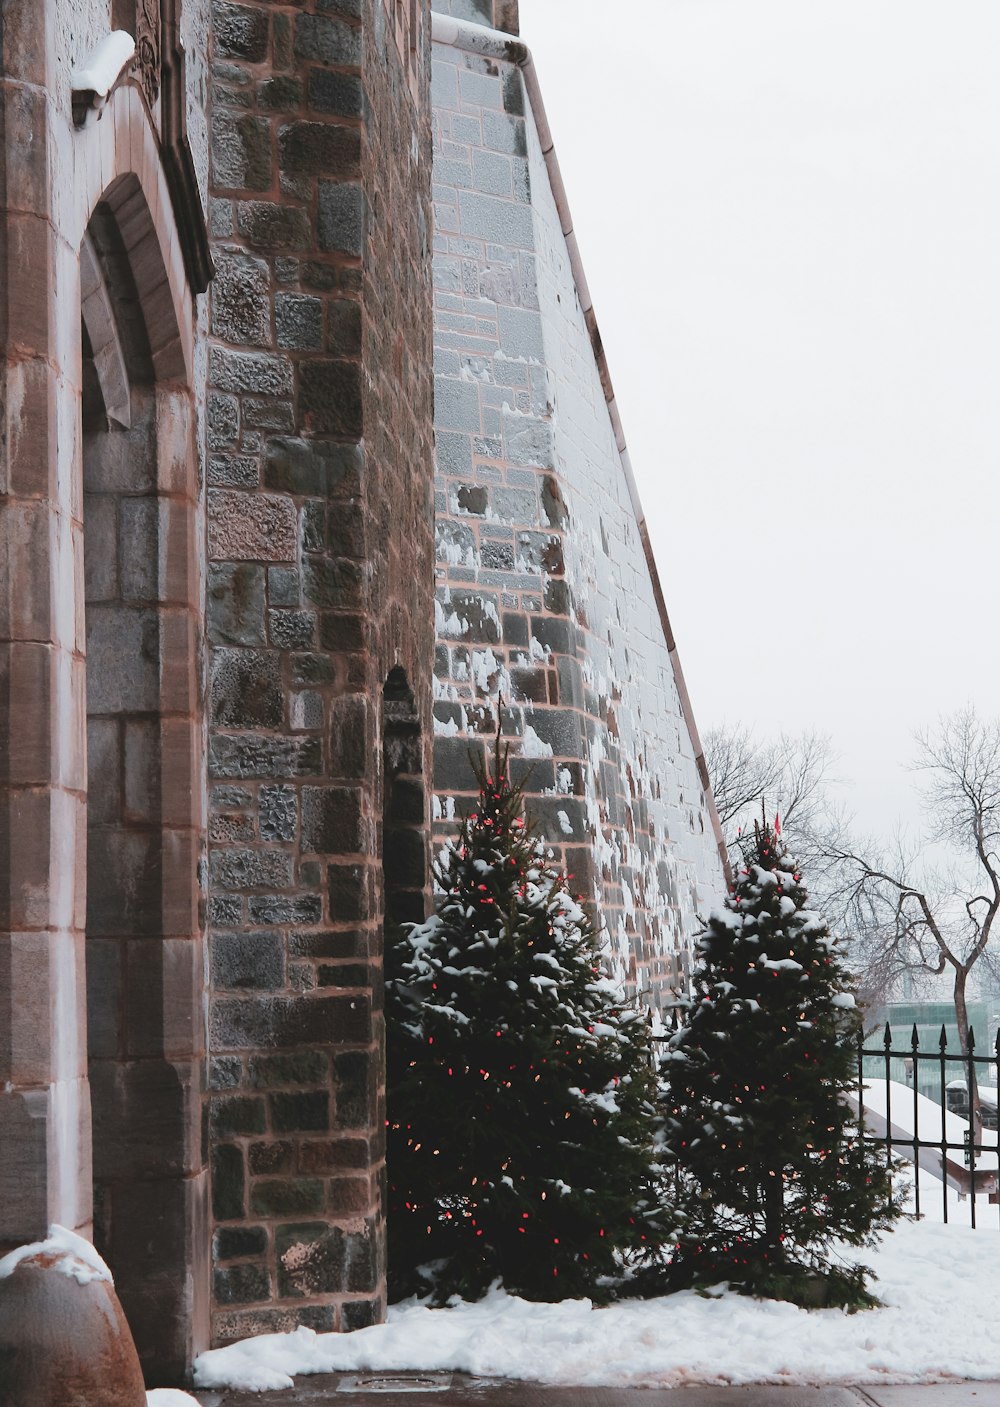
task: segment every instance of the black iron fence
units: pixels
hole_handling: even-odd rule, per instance
[[[887,1158],[904,1158],[909,1166],[903,1172],[911,1178],[914,1213],[934,1215],[938,1198],[945,1223],[959,1214],[975,1228],[985,1209],[1000,1203],[1000,1137],[997,1096],[1000,1068],[1000,1031],[992,1055],[978,1055],[973,1030],[969,1028],[965,1051],[950,1051],[944,1025],[935,1049],[921,1049],[916,1024],[907,1050],[894,1045],[888,1022],[881,1039],[872,1032],[859,1035],[857,1094],[860,1130],[864,1139],[884,1146]],[[989,1218],[990,1225],[1000,1224],[996,1210]]]

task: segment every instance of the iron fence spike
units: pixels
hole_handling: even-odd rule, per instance
[[[914,1021],[912,1028],[911,1041],[911,1046],[914,1052],[918,1051],[919,1041],[917,1026]]]
[[[946,1050],[947,1046],[947,1037],[945,1025],[946,1024],[942,1023],[939,1041],[939,1048],[942,1052]]]
[[[892,1041],[891,1030],[889,1022],[886,1020],[884,1035],[884,1046],[887,1051],[890,1049]]]
[[[971,1024],[968,1028],[968,1049],[971,1054],[975,1047],[975,1040],[973,1028],[972,1029]]]

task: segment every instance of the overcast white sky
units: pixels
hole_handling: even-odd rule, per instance
[[[1000,712],[997,550],[1000,444],[1000,3],[977,0],[520,0],[521,33],[534,55],[699,728],[722,721],[754,723],[762,735],[815,727],[833,736],[849,803],[865,828],[888,830],[897,814],[914,816],[914,780],[906,769],[914,729],[971,700],[985,715]]]

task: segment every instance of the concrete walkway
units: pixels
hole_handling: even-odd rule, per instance
[[[293,1389],[269,1393],[203,1392],[196,1395],[203,1407],[1000,1407],[1000,1382],[961,1382],[939,1385],[796,1387],[692,1387],[673,1390],[553,1387],[444,1373],[360,1373],[301,1377]]]

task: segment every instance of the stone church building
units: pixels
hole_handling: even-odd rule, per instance
[[[430,859],[471,794],[470,758],[502,719],[543,833],[605,919],[619,970],[654,1008],[679,984],[697,915],[723,886],[724,851],[529,49],[518,37],[517,0],[406,0],[18,0],[0,13],[2,405],[0,511],[0,1252],[41,1237],[52,1221],[91,1235],[111,1266],[150,1383],[181,1382],[209,1343],[305,1323],[321,1331],[368,1325],[385,1313],[383,923],[423,917],[431,901]]]

